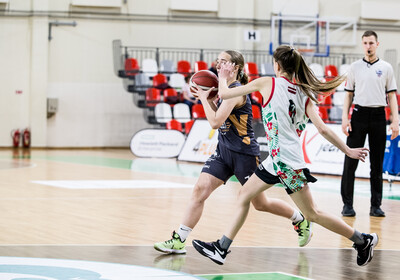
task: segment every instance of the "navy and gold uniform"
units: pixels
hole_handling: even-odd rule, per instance
[[[219,129],[218,144],[215,152],[206,162],[201,172],[209,173],[225,182],[234,174],[242,185],[243,185],[256,169],[259,163],[259,155],[260,157],[259,145],[256,140],[254,131],[252,125],[253,118],[251,101],[249,96],[246,96],[246,101],[243,105],[234,108],[228,118]],[[236,87],[241,85],[238,81],[230,85],[230,87]],[[220,106],[223,101],[219,99],[218,106]]]

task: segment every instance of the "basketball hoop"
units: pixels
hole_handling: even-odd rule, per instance
[[[315,51],[314,49],[310,49],[306,48],[308,49],[298,49],[298,50],[303,57],[303,58],[307,64],[311,64],[312,62],[312,58],[314,57]]]

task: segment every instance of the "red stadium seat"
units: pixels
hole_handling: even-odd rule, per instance
[[[253,119],[255,121],[261,121],[261,111],[259,106],[254,104],[252,105]]]
[[[245,73],[249,76],[249,81],[251,81],[255,79],[260,77],[259,75],[258,68],[257,64],[253,62],[246,62],[245,65],[244,69]]]
[[[166,76],[163,74],[156,74],[153,78],[153,86],[156,87],[164,86],[168,84],[168,80]]]
[[[250,94],[252,100],[257,103],[261,105],[263,105],[263,98],[260,92],[258,91],[254,92],[252,92],[251,95]]]
[[[179,102],[179,96],[177,91],[173,88],[168,88],[163,91],[164,101],[165,102],[169,104],[175,104]]]
[[[390,119],[391,111],[389,106],[387,106],[385,107],[386,121],[389,121]]]
[[[318,95],[318,98],[317,98],[320,103],[318,104],[321,105],[332,105],[332,94],[331,94],[327,96],[321,95],[322,94]]]
[[[140,69],[138,61],[134,58],[127,58],[125,61],[125,75],[128,76],[134,76],[140,72]]]
[[[161,102],[161,90],[159,89],[154,88],[150,88],[146,90],[146,96],[145,98],[147,107],[153,107],[160,102]]]
[[[185,124],[185,134],[188,135],[194,123],[194,120],[189,120],[191,121],[187,121]]]
[[[184,75],[185,77],[191,74],[192,73],[191,66],[190,62],[185,60],[181,60],[177,62],[177,72]]]
[[[336,77],[338,76],[338,71],[336,66],[334,65],[326,65],[325,68],[325,78],[327,81],[331,80]]]
[[[183,132],[182,125],[180,122],[174,119],[171,120],[166,123],[166,128],[170,130],[177,130],[181,132]]]
[[[206,62],[204,61],[196,61],[194,67],[194,72],[195,72],[202,70],[208,70],[208,66]]]
[[[321,118],[324,122],[328,123],[330,122],[329,117],[329,110],[330,106],[326,106],[322,105],[323,106],[318,106],[318,111]]]
[[[195,119],[205,119],[206,117],[204,109],[202,104],[194,104],[192,107],[192,117]]]

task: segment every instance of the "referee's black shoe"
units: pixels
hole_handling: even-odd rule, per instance
[[[348,205],[344,205],[341,214],[346,217],[353,217],[357,214],[356,213],[353,208],[353,207]]]
[[[385,212],[379,207],[371,207],[370,210],[370,216],[377,217],[385,217]]]

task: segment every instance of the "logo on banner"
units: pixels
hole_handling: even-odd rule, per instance
[[[208,121],[204,120],[196,120],[192,127],[192,128],[179,155],[178,160],[192,161],[199,162],[205,162],[215,151],[217,146],[218,140],[218,130],[212,129]]]

